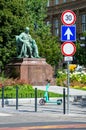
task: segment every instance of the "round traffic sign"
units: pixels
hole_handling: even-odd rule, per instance
[[[67,10],[63,12],[61,16],[61,20],[64,25],[69,25],[69,26],[74,24],[76,20],[76,16],[74,12],[71,10]]]
[[[74,55],[76,51],[76,47],[74,43],[69,41],[68,42],[64,42],[61,46],[61,51],[64,56],[73,56]]]

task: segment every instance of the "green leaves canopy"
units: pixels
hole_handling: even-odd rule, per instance
[[[5,64],[9,62],[12,57],[16,56],[16,49],[15,34],[16,36],[19,32],[20,31],[27,25],[28,21],[29,20],[28,15],[25,8],[25,1],[23,0],[0,0],[0,66],[5,66]]]
[[[52,36],[50,32],[50,25],[48,26],[46,25],[45,20],[47,13],[46,4],[47,6],[47,0],[42,0],[44,1],[38,0],[4,0],[0,0],[0,66],[4,67],[13,57],[16,57],[16,45],[15,36],[20,34],[23,31],[26,26],[29,26],[30,28],[30,32],[33,38],[34,39],[35,39],[38,45],[39,51],[40,56],[46,58],[47,62],[51,64],[52,65],[58,64],[59,59],[61,59],[60,47],[58,43],[57,42],[57,38]]]
[[[52,36],[51,32],[50,31],[50,26],[52,25],[48,25],[48,27],[45,22],[45,20],[47,16],[47,10],[46,6],[47,4],[47,0],[35,0],[37,1],[31,0],[26,0],[27,4],[27,8],[28,14],[31,14],[30,17],[31,22],[29,23],[32,23],[32,26],[34,29],[32,32],[34,33],[32,34],[34,39],[35,39],[38,45],[40,56],[46,58],[47,62],[52,65],[57,65],[59,61],[61,58],[60,44],[58,43],[57,42],[58,38],[57,40],[57,37]],[[35,25],[36,28],[34,28],[33,24],[34,25],[35,23],[36,27]]]

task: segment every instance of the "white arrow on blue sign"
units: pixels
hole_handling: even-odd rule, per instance
[[[76,26],[75,25],[69,26],[62,25],[61,28],[61,41],[76,41]]]

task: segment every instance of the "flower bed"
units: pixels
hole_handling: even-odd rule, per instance
[[[78,88],[85,89],[86,91],[86,72],[81,71],[83,72],[75,72],[77,71],[71,72],[70,70],[70,86],[74,88]],[[58,71],[58,76],[57,74],[56,82],[58,86],[67,86],[67,72],[63,71]]]

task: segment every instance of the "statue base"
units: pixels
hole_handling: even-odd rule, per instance
[[[54,85],[55,83],[55,81],[53,77],[54,73],[53,68],[52,69],[51,65],[47,64],[46,59],[44,58],[22,58],[18,59],[20,58],[15,58],[11,63],[7,65],[7,72],[6,72],[9,77],[18,78],[26,83],[33,85],[45,85],[46,83],[47,78],[49,80],[51,80],[51,84]]]

